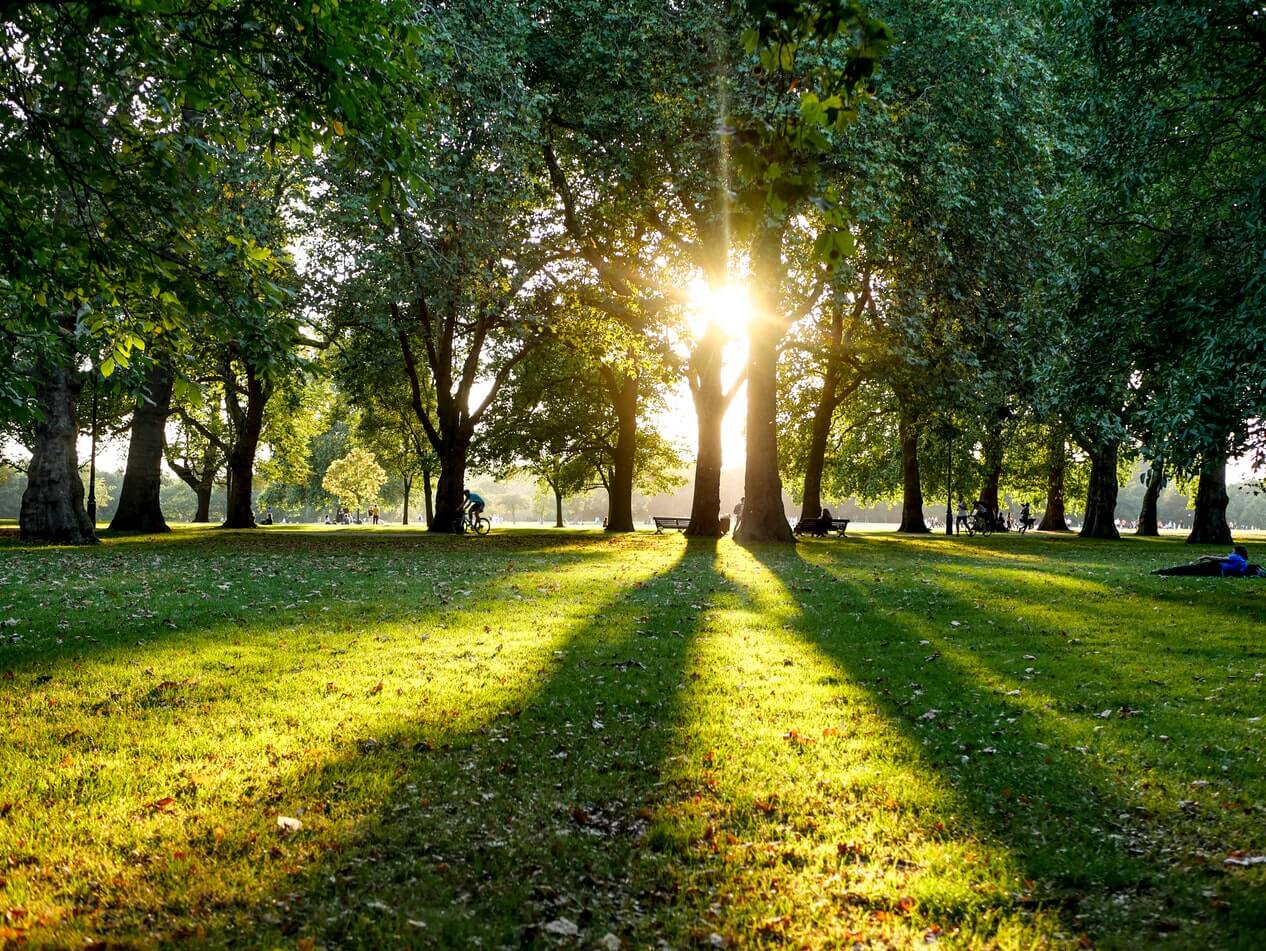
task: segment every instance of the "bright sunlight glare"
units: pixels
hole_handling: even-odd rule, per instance
[[[697,337],[702,335],[710,325],[718,326],[734,337],[743,332],[752,319],[754,312],[751,300],[745,288],[738,284],[727,283],[715,288],[710,286],[706,280],[700,276],[693,279],[688,286],[691,331]]]

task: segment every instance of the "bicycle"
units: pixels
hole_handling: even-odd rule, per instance
[[[966,527],[969,537],[978,533],[984,536],[988,536],[995,528],[991,516],[981,516],[974,513],[968,516]]]
[[[456,519],[455,529],[458,535],[469,531],[481,536],[488,535],[492,524],[488,518],[472,510],[458,515]]]

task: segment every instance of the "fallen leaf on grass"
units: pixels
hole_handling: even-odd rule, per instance
[[[574,937],[579,936],[580,930],[576,923],[566,918],[559,918],[544,924],[543,929],[546,933],[563,937]]]
[[[284,835],[292,834],[302,829],[304,824],[298,819],[286,816],[278,816],[276,820],[276,825],[280,833]]]
[[[1266,855],[1247,855],[1242,852],[1233,852],[1225,859],[1223,864],[1244,867],[1266,864]]]
[[[367,696],[371,696],[379,694],[382,692],[384,685],[383,681],[380,680],[376,685],[369,690]]]
[[[174,807],[176,800],[170,796],[166,796],[147,804],[145,807],[155,812],[168,812]]]

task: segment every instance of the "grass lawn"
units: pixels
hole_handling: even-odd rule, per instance
[[[1266,926],[1266,865],[1227,864],[1266,853],[1266,582],[1149,577],[1148,569],[1195,556],[1177,539],[1091,543],[1060,537],[908,538],[876,534],[755,550],[670,536],[520,531],[457,539],[373,528],[289,532],[281,527],[240,534],[187,528],[162,539],[109,539],[92,550],[0,548],[0,945],[120,948],[182,942],[280,948],[485,946],[684,947],[1261,947]]]

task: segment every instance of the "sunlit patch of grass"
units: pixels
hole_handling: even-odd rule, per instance
[[[1231,853],[1265,854],[1266,772],[1261,765],[1264,589],[1251,582],[1149,577],[1147,569],[1189,556],[1175,539],[1094,545],[1061,538],[907,539],[876,535],[757,550],[672,537],[510,531],[479,539],[374,530],[225,532],[187,528],[160,539],[115,538],[92,550],[0,548],[0,763],[0,927],[7,939],[65,946],[95,940],[142,945],[188,940],[248,946],[507,946],[620,940],[626,947],[722,945],[1022,947],[1068,945],[1253,947],[1263,925],[1264,868],[1224,865]]]

